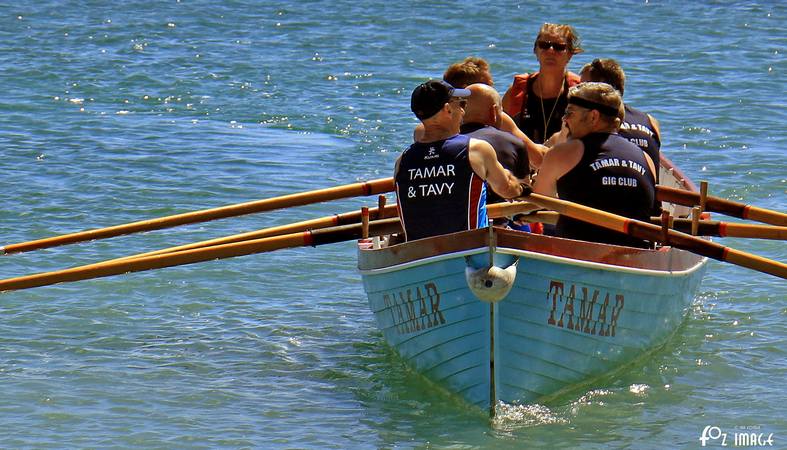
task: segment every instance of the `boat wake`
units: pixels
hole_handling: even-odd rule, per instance
[[[512,431],[524,427],[530,427],[553,424],[565,424],[570,423],[568,419],[560,415],[548,407],[540,404],[509,404],[499,401],[495,408],[495,413],[491,424],[494,429],[498,431]]]
[[[582,407],[593,405],[605,405],[603,399],[612,395],[613,391],[602,389],[596,389],[587,392],[569,404],[552,408],[539,404],[509,404],[499,401],[496,406],[491,425],[496,431],[505,432],[511,432],[517,429],[556,424],[567,424],[571,422],[571,418],[578,415]],[[640,396],[646,395],[648,385],[632,385],[629,389],[631,393]]]

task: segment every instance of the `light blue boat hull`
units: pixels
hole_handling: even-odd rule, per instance
[[[646,352],[663,344],[678,327],[688,312],[705,270],[704,262],[688,272],[672,275],[623,272],[613,270],[556,263],[542,260],[527,260],[519,264],[515,286],[507,297],[495,306],[495,383],[498,399],[507,402],[529,402],[546,397],[614,370]]]
[[[490,305],[479,301],[468,288],[465,279],[465,262],[462,256],[430,264],[418,265],[397,271],[363,277],[365,289],[368,295],[370,307],[387,342],[417,370],[432,380],[454,392],[458,393],[470,402],[482,406],[490,404]]]
[[[481,408],[491,408],[496,402],[533,403],[615,370],[666,341],[684,319],[699,286],[705,267],[705,259],[676,249],[660,252],[579,242],[498,229],[495,265],[504,267],[516,261],[516,279],[510,292],[496,304],[479,300],[467,285],[466,267],[482,267],[489,257],[487,230],[475,230],[375,250],[359,249],[359,265],[372,312],[386,340],[411,366],[435,382]],[[568,256],[574,254],[590,254],[585,260]]]

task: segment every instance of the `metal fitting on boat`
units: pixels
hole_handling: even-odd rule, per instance
[[[498,302],[507,296],[513,286],[516,277],[517,267],[515,262],[506,268],[494,266],[477,269],[468,266],[465,271],[465,275],[468,287],[478,299],[486,302],[493,303]]]

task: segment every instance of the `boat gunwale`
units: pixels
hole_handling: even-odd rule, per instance
[[[637,274],[661,276],[683,276],[698,270],[708,259],[683,250],[665,246],[661,250],[643,249],[588,242],[541,235],[495,227],[494,231],[497,239],[495,252],[554,262],[558,264]],[[378,249],[359,248],[358,268],[362,275],[381,274],[455,258],[485,253],[488,251],[488,228],[483,228],[427,238]]]

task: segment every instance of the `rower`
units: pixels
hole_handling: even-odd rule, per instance
[[[404,151],[397,161],[394,175],[397,203],[406,240],[411,240],[487,226],[486,203],[486,183],[497,193],[506,199],[522,195],[526,188],[523,183],[501,165],[492,146],[487,142],[459,134],[467,99],[472,93],[466,89],[457,89],[444,81],[431,80],[416,87],[411,96],[411,109],[424,126],[424,135]]]
[[[655,166],[657,183],[659,178],[660,147],[661,143],[659,122],[651,115],[624,103],[624,109],[625,113],[618,133],[639,147],[649,155]],[[617,61],[610,58],[598,58],[582,67],[581,73],[581,82],[591,81],[608,83],[624,97],[625,79],[625,73]]]
[[[554,147],[547,153],[534,185],[534,192],[552,196],[639,220],[648,221],[655,197],[655,167],[650,157],[634,144],[617,134],[624,112],[621,96],[613,87],[605,83],[587,82],[571,88],[568,95],[568,105],[563,118],[571,139]],[[561,215],[556,226],[556,236],[582,240],[646,248],[651,245],[645,241],[569,218]]]

